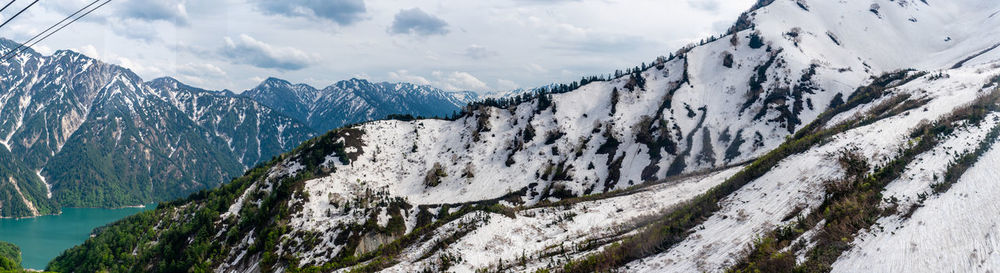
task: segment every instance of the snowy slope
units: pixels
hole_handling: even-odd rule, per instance
[[[989,72],[976,71],[984,67],[955,71],[949,71],[951,78],[942,80],[930,80],[925,77],[898,88],[895,92],[912,94],[917,98],[932,98],[922,109],[910,110],[907,114],[890,117],[870,125],[854,129],[835,136],[831,142],[804,153],[787,158],[765,175],[742,188],[722,202],[723,208],[699,227],[683,242],[666,252],[628,265],[626,269],[638,272],[661,272],[722,271],[739,259],[743,250],[763,234],[788,221],[787,215],[796,211],[798,207],[814,208],[822,202],[824,193],[823,183],[844,174],[836,162],[835,153],[846,148],[857,148],[864,157],[870,159],[874,165],[884,164],[888,159],[895,157],[899,147],[907,145],[911,131],[925,120],[937,120],[950,113],[959,106],[969,103],[985,93],[981,86],[992,75],[1000,73],[1000,69],[994,68]],[[926,176],[934,174],[940,170],[921,168],[910,168],[915,173],[906,176]],[[942,169],[947,166],[947,161],[928,159],[931,164]],[[955,144],[945,141],[940,150]],[[975,130],[980,138],[986,133],[982,130]],[[996,122],[981,125],[990,129]]]
[[[440,256],[450,252],[462,256],[464,261],[450,269],[457,272],[466,272],[498,265],[500,261],[515,261],[524,255],[536,256],[553,251],[554,247],[573,248],[593,240],[614,240],[633,231],[635,224],[652,217],[657,213],[683,202],[717,185],[737,171],[739,166],[651,186],[627,195],[600,200],[582,202],[566,207],[544,207],[519,211],[514,218],[499,216],[491,217],[470,233],[446,248],[430,254]],[[388,272],[411,272],[432,266],[435,259],[417,260],[419,256],[427,254],[428,246],[417,245],[406,251],[402,262],[386,270]],[[545,264],[535,264],[517,270],[530,271]],[[446,236],[447,232],[441,232],[439,236]]]
[[[882,219],[878,224],[883,228],[863,234],[856,240],[854,248],[839,259],[834,265],[834,272],[982,272],[1000,267],[997,251],[998,240],[994,234],[997,229],[997,190],[995,181],[1000,175],[997,170],[1000,158],[1000,151],[994,145],[959,181],[952,189],[942,195],[929,197],[907,220],[897,216]],[[930,193],[930,177],[941,172],[939,163],[948,161],[953,149],[967,149],[973,147],[976,139],[986,135],[983,131],[995,125],[1000,115],[992,115],[992,124],[971,129],[929,156],[947,157],[943,159],[929,158],[921,162],[932,162],[938,164],[924,164],[911,168],[913,175],[894,182],[886,192],[896,195],[901,195],[911,200],[917,199],[917,193]]]
[[[612,80],[591,82],[567,93],[547,94],[503,107],[476,105],[456,119],[383,120],[347,126],[309,141],[264,168],[254,170],[224,190],[159,209],[155,214],[171,221],[146,222],[153,229],[150,242],[177,230],[205,210],[222,209],[202,233],[186,234],[192,243],[224,242],[209,248],[217,255],[207,261],[218,272],[288,270],[413,272],[418,271],[586,272],[585,265],[627,272],[720,272],[741,267],[761,238],[777,234],[776,230],[815,215],[826,215],[827,202],[836,202],[831,183],[852,178],[837,154],[848,150],[874,167],[902,165],[901,175],[877,190],[885,199],[871,225],[835,241],[845,250],[831,261],[834,271],[981,271],[994,265],[990,187],[981,185],[997,175],[988,168],[996,158],[996,151],[987,152],[950,190],[928,196],[944,171],[954,170],[951,160],[992,138],[1000,113],[983,113],[984,119],[949,120],[973,112],[963,106],[996,97],[1000,72],[996,55],[999,3],[993,1],[767,0],[738,21],[730,34],[658,59],[648,68]],[[817,260],[809,256],[829,227],[822,220],[795,233],[794,243],[782,249],[794,266]],[[270,79],[253,93],[289,96],[300,102],[323,100],[318,91]],[[616,250],[656,236],[642,237],[651,233],[671,235],[643,249]],[[360,90],[364,82],[350,81],[337,84],[337,90]],[[943,236],[930,237],[967,222],[970,228]],[[663,222],[696,212],[688,223]],[[153,262],[140,261],[128,266],[144,268]],[[808,149],[781,155],[791,147],[804,147]],[[96,242],[80,250],[107,247]],[[955,250],[940,255],[940,246]],[[817,120],[818,128],[803,127]]]

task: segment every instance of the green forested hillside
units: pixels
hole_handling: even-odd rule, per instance
[[[305,180],[335,171],[320,166],[330,154],[340,156],[342,162],[350,162],[346,155],[344,142],[339,141],[349,129],[334,131],[304,143],[298,148],[267,163],[246,171],[243,176],[212,190],[203,190],[184,199],[158,205],[156,210],[147,211],[124,219],[101,229],[96,236],[56,257],[48,266],[47,270],[66,273],[107,271],[112,272],[208,272],[226,258],[226,250],[237,244],[245,233],[251,232],[264,238],[253,243],[249,250],[250,255],[262,255],[275,263],[279,258],[273,252],[278,238],[288,232],[287,223],[290,211],[287,202],[293,195],[300,194]],[[238,217],[225,219],[221,216],[253,183],[261,183],[268,179],[275,183],[273,190],[252,198],[261,198],[262,202],[259,206],[249,203],[245,204]],[[290,177],[272,177],[270,172],[281,162],[291,157],[298,162],[303,162],[305,169]],[[226,228],[226,233],[220,235],[215,232]]]
[[[9,217],[28,217],[36,215],[52,214],[58,212],[58,208],[51,200],[47,198],[47,189],[43,182],[39,180],[36,174],[32,172],[26,167],[15,160],[15,156],[3,148],[0,148],[0,205],[0,216]]]
[[[0,242],[0,272],[15,272],[21,270],[21,254],[20,250],[17,246],[10,243],[4,242]]]
[[[162,102],[153,101],[144,107],[144,111],[133,113],[118,104],[105,106],[102,112],[92,113],[90,117],[73,136],[63,150],[52,159],[44,173],[53,181],[54,198],[62,206],[87,207],[117,207],[173,199],[201,189],[211,188],[239,174],[243,167],[229,151],[209,144],[200,128],[181,113]]]

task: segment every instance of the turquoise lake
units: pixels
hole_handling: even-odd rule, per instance
[[[145,210],[155,208],[155,203],[142,208],[100,209],[96,208],[63,208],[61,215],[53,215],[24,219],[0,219],[0,240],[16,244],[21,248],[23,258],[22,267],[32,269],[44,269],[50,260],[61,254],[64,250],[83,243],[89,236],[93,229]]]

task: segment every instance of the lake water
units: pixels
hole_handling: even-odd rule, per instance
[[[12,243],[20,247],[22,251],[23,267],[33,269],[44,269],[48,262],[69,248],[81,244],[87,239],[94,228],[99,227],[145,210],[155,208],[155,203],[142,208],[102,209],[96,208],[63,208],[61,215],[53,215],[24,219],[0,219],[0,240]]]

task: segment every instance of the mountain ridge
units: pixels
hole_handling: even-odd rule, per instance
[[[403,114],[446,117],[471,102],[480,99],[475,93],[463,92],[448,92],[426,85],[418,85],[407,83],[373,82],[355,78],[339,81],[321,89],[305,84],[294,84],[288,81],[272,77],[265,80],[255,87],[240,94],[276,109],[321,131],[328,131],[344,125],[383,118],[391,114]]]

